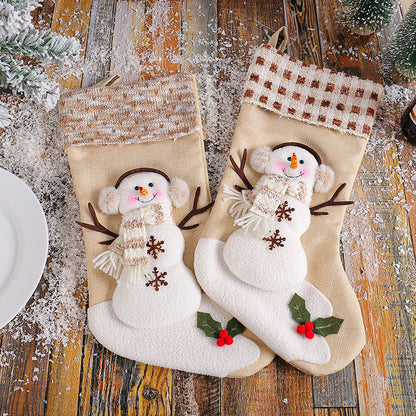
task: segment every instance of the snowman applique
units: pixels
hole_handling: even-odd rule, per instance
[[[178,178],[170,178],[166,173],[157,169],[141,167],[123,173],[114,185],[102,189],[99,195],[98,206],[103,213],[109,215],[121,214],[122,218],[118,234],[112,232],[99,223],[91,203],[89,209],[95,224],[77,223],[86,228],[110,235],[115,239],[102,243],[111,243],[109,247],[93,260],[94,266],[118,281],[110,301],[102,302],[88,308],[89,328],[100,343],[121,356],[155,365],[210,375],[223,376],[254,363],[259,357],[260,351],[257,345],[241,334],[244,327],[240,324],[240,330],[234,331],[235,340],[230,338],[229,344],[221,349],[212,337],[220,339],[219,333],[228,322],[238,322],[202,294],[192,272],[182,262],[185,243],[181,229],[176,225],[172,210],[183,205],[189,200],[190,191],[186,182]],[[219,328],[208,337],[196,325],[201,316],[217,317]],[[209,208],[212,204],[198,209],[199,187],[196,191],[192,210],[179,225],[184,229],[192,229],[197,225],[185,226],[189,219]]]
[[[332,306],[328,299],[314,286],[305,280],[307,272],[307,260],[300,238],[310,225],[311,210],[325,206],[350,204],[350,201],[333,201],[345,185],[341,185],[329,202],[310,209],[313,192],[326,193],[334,185],[334,173],[331,168],[323,164],[321,158],[315,150],[301,143],[291,142],[272,147],[266,146],[256,149],[250,156],[250,166],[263,175],[253,187],[245,176],[244,169],[247,152],[244,152],[240,168],[230,156],[234,169],[249,189],[224,185],[225,200],[232,200],[229,211],[237,228],[224,242],[211,238],[202,238],[198,244],[195,257],[195,270],[198,281],[209,296],[231,313],[258,336],[275,352],[287,361],[301,360],[316,364],[324,364],[330,360],[330,350],[324,336],[338,332],[343,320],[332,316]]]

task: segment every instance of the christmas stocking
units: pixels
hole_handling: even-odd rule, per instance
[[[298,61],[283,53],[284,43],[277,49],[275,44],[280,33],[275,33],[268,43],[257,50],[249,69],[242,105],[228,163],[218,196],[195,254],[195,270],[198,281],[209,296],[260,338],[276,353],[302,371],[316,375],[328,374],[344,368],[361,350],[366,340],[359,304],[340,262],[339,251],[339,235],[349,195],[365,149],[382,92],[382,85]]]
[[[253,371],[260,369],[272,359],[271,355],[262,353],[256,343],[241,334],[245,327],[202,294],[192,272],[193,254],[198,239],[210,205],[201,127],[194,79],[191,75],[179,74],[170,77],[131,85],[106,86],[70,91],[64,94],[60,103],[60,124],[80,208],[87,260],[89,299],[88,320],[90,330],[101,344],[116,354],[149,364],[209,375],[224,376],[249,368]]]

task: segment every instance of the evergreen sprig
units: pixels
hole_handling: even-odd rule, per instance
[[[413,3],[410,7],[397,28],[388,48],[386,55],[388,65],[399,73],[402,77],[410,79],[416,79],[416,3]]]
[[[342,20],[353,32],[367,35],[380,29],[389,24],[397,9],[398,0],[341,0],[342,10]]]

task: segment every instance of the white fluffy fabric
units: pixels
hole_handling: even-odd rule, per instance
[[[297,324],[292,318],[289,303],[295,293],[305,299],[307,308],[311,314],[311,320],[321,317],[328,317],[332,315],[332,306],[328,299],[316,288],[305,280],[286,290],[266,291],[247,284],[235,276],[229,269],[223,259],[224,243],[218,240],[209,238],[204,238],[199,241],[195,254],[195,271],[198,281],[209,297],[222,306],[261,339],[277,354],[288,362],[296,360],[304,361],[315,364],[324,364],[330,360],[330,349],[324,337],[316,335],[312,340],[296,333]],[[252,259],[259,255],[257,251],[255,256],[246,256]]]
[[[184,321],[158,328],[146,329],[137,329],[129,327],[119,320],[113,312],[111,301],[96,304],[88,310],[89,328],[99,342],[111,351],[123,357],[153,365],[212,376],[223,377],[237,370],[244,368],[257,361],[260,355],[260,351],[257,345],[242,335],[235,336],[233,345],[218,347],[214,338],[207,337],[197,326],[197,317],[196,313]],[[200,308],[201,311],[210,313],[215,320],[220,321],[224,327],[231,316],[225,312],[206,297],[203,296]],[[164,314],[169,314],[167,309]]]
[[[148,280],[145,276],[133,281],[127,278],[121,277],[113,294],[113,308],[118,318],[126,324],[136,328],[154,328],[171,324],[188,318],[197,311],[201,300],[201,292],[194,276],[184,264],[182,260],[184,248],[184,237],[177,226],[165,224],[146,226],[147,237],[154,236],[156,241],[163,241],[162,247],[165,251],[163,253],[159,252],[155,260],[152,255],[148,255],[149,262],[146,268],[150,271],[151,279],[155,277],[152,271],[155,266],[159,273],[167,272],[164,280],[169,283],[160,287],[157,292],[153,286],[146,286]]]
[[[265,231],[261,224],[255,231],[242,229],[235,230],[226,241],[222,255],[225,263],[231,272],[244,282],[264,290],[285,290],[298,284],[306,277],[307,269],[307,260],[299,237],[306,231],[310,222],[309,208],[305,204],[292,197],[286,195],[284,200],[288,202],[288,207],[294,208],[290,221],[284,220],[280,221],[269,219],[267,223],[268,227]],[[282,241],[283,247],[277,246],[270,250],[270,242],[262,239],[270,236],[279,229],[279,236],[286,239]]]

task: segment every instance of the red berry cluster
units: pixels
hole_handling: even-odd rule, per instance
[[[228,330],[224,329],[219,332],[219,337],[217,340],[217,345],[218,347],[222,347],[225,345],[229,345],[233,344],[233,339],[232,337],[228,335]]]
[[[305,335],[307,339],[313,339],[315,334],[314,335],[313,328],[314,326],[312,322],[310,321],[306,321],[304,325],[298,325],[297,328],[297,333],[301,335]]]

